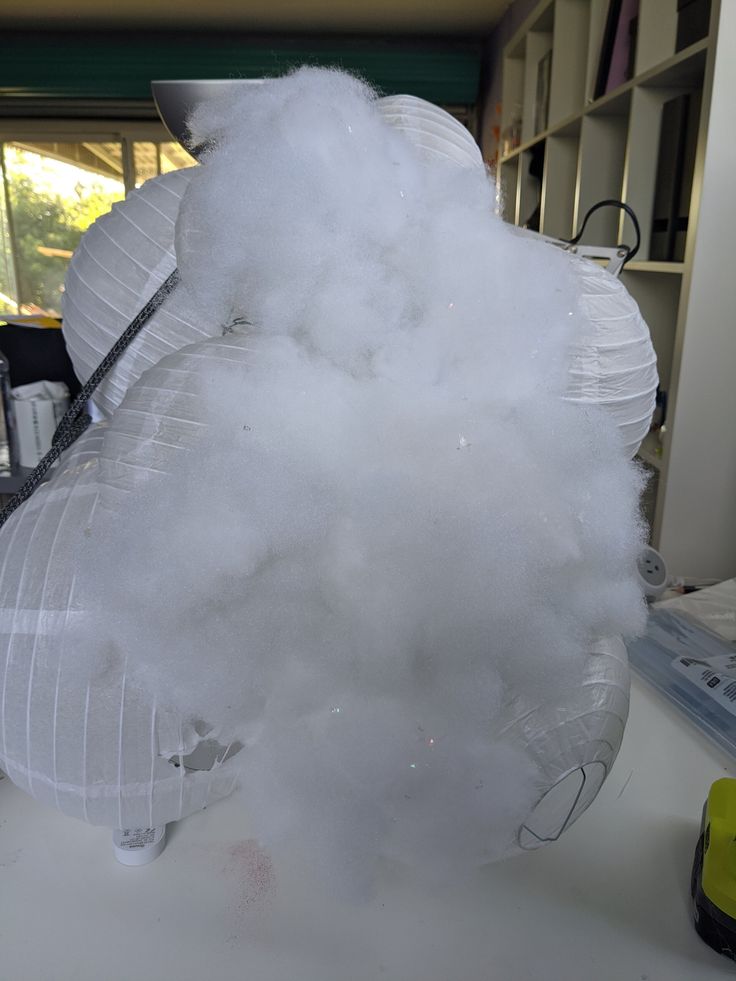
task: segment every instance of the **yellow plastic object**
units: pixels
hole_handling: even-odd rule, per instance
[[[722,778],[712,785],[705,807],[702,880],[702,890],[708,900],[722,912],[736,921],[736,779]]]
[[[9,326],[17,326],[43,328],[61,328],[61,320],[58,318],[40,315],[20,315],[18,316],[13,316],[9,319],[4,320],[0,320],[0,327]]]

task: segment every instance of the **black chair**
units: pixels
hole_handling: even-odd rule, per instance
[[[79,391],[81,386],[72,366],[60,327],[39,327],[15,322],[10,318],[4,317],[4,326],[0,320],[0,348],[9,363],[11,388],[43,380],[63,382],[67,385],[72,399]]]

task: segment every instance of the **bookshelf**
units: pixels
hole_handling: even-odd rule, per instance
[[[497,173],[499,210],[506,221],[524,225],[539,205],[539,231],[556,237],[571,238],[589,207],[602,198],[622,199],[633,207],[641,224],[642,246],[621,277],[651,328],[662,388],[668,394],[665,430],[648,435],[638,456],[652,476],[644,504],[653,539],[675,574],[719,578],[736,576],[736,270],[733,259],[736,230],[736,141],[733,137],[733,94],[736,90],[736,1],[712,0],[708,34],[678,50],[678,0],[639,0],[626,77],[608,85],[602,95],[598,75],[610,0],[540,0],[503,51],[501,147]],[[680,183],[679,218],[669,221],[673,238],[663,247],[661,218],[656,221],[666,187],[667,140],[672,141],[671,111],[675,103],[685,106],[680,157],[686,176]],[[605,209],[590,218],[583,241],[604,246],[635,240],[629,219],[616,209]],[[540,59],[552,52],[546,127],[537,133],[535,124],[546,115],[536,107]],[[543,157],[541,182],[529,176],[529,161]]]

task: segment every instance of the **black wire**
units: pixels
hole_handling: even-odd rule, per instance
[[[69,446],[87,429],[92,421],[85,410],[89,399],[121,355],[151,317],[157,311],[179,282],[179,274],[176,268],[126,328],[81,389],[62,418],[53,436],[51,448],[32,471],[20,489],[0,511],[0,528],[18,507],[28,499],[43,480],[49,469]]]
[[[584,233],[587,222],[593,213],[604,207],[616,207],[622,210],[630,217],[634,227],[636,235],[636,242],[635,247],[631,248],[623,244],[617,247],[624,248],[628,251],[623,264],[625,265],[630,260],[638,253],[641,243],[641,235],[640,226],[636,214],[630,205],[615,199],[606,199],[598,202],[589,209],[584,217],[581,228],[575,237],[566,241],[569,245],[574,245],[578,244]]]

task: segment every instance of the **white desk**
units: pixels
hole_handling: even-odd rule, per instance
[[[709,981],[736,977],[736,965],[710,951],[693,932],[688,903],[689,879],[702,805],[712,780],[735,772],[728,760],[703,740],[679,714],[635,678],[629,726],[619,760],[593,808],[554,846],[481,871],[463,889],[421,892],[402,870],[385,869],[376,897],[359,906],[307,894],[301,884],[270,877],[267,862],[252,848],[241,807],[234,800],[221,803],[175,827],[162,858],[144,868],[123,868],[114,862],[108,830],[88,827],[35,803],[4,780],[0,781],[0,980],[5,981],[336,981]]]

